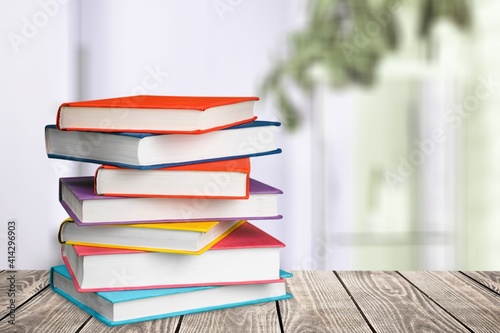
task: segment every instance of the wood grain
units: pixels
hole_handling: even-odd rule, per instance
[[[466,275],[490,289],[498,294],[500,293],[500,272],[490,271],[465,271],[461,273]]]
[[[49,271],[43,270],[20,270],[15,272],[9,271],[4,271],[0,273],[0,278],[2,282],[6,281],[13,274],[16,282],[16,287],[17,293],[19,297],[18,300],[24,300],[32,296],[45,287],[49,285]],[[8,290],[8,284],[2,283],[0,285],[0,291],[2,294]]]
[[[22,307],[16,311],[15,327],[7,322],[7,318],[0,322],[0,332],[32,333],[33,332],[75,332],[90,316],[85,312],[48,288],[38,294]]]
[[[0,273],[0,318],[5,317],[9,312],[6,307],[10,304],[10,299],[15,299],[16,306],[18,307],[31,297],[44,288],[48,286],[49,282],[48,283],[49,272],[40,270],[35,271],[21,270],[19,271],[4,271]],[[12,275],[15,281],[14,297],[10,297],[11,292],[8,291],[11,289],[9,280]]]
[[[97,333],[101,332],[112,333],[133,333],[156,332],[174,332],[178,324],[180,317],[173,317],[159,320],[148,321],[140,323],[129,324],[125,325],[110,327],[106,325],[94,318],[91,318],[79,332],[80,333]]]
[[[232,308],[188,315],[184,316],[181,324],[179,333],[188,333],[190,332],[197,333],[201,332],[206,333],[226,332],[249,333],[249,332],[256,333],[260,332],[265,333],[280,332],[278,317],[275,302],[270,302],[266,303]]]
[[[395,272],[374,272],[362,271],[355,272],[346,271],[338,273],[341,279],[352,296],[377,333],[386,332],[469,332],[467,329],[421,293]]]
[[[400,272],[405,277],[464,324],[475,332],[498,332],[500,329],[500,297],[485,289],[461,274],[457,272]]]
[[[295,271],[293,278],[287,280],[287,284],[293,298],[284,302],[280,302],[280,307],[284,329],[284,332],[371,332],[370,328],[333,272],[329,271]]]
[[[316,272],[298,271],[293,278],[288,280],[287,287],[295,298],[279,302],[284,332],[372,332],[409,332],[500,332],[500,319],[499,272],[337,272]],[[0,321],[0,333],[47,332],[81,333],[108,332],[176,332],[178,325],[181,332],[280,332],[276,302],[183,316],[179,326],[180,317],[172,318],[110,328],[101,323],[47,287],[49,271],[17,271],[16,276],[16,304],[22,304],[16,311],[15,327],[8,323],[8,316]],[[9,300],[6,296],[10,285],[0,282],[0,299],[2,304]],[[5,281],[10,273],[6,271],[0,273],[0,278]]]

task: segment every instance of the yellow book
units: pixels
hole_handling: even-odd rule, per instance
[[[246,221],[244,220],[184,222],[131,224],[121,224],[90,226],[79,226],[70,217],[62,222],[59,229],[59,240],[60,244],[66,244],[125,249],[195,255],[201,254],[210,248]]]

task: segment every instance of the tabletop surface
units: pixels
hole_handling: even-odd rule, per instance
[[[0,271],[0,332],[72,332],[85,333],[108,332],[263,332],[465,332],[500,332],[500,272],[359,271],[294,271],[294,277],[287,281],[287,288],[293,295],[292,299],[282,301],[195,314],[115,327],[106,326],[51,290],[48,283],[49,271]],[[13,274],[15,278],[15,325],[10,324],[8,306],[10,301],[8,280]]]

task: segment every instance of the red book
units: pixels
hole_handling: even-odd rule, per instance
[[[142,170],[104,165],[97,169],[95,177],[95,191],[96,195],[143,197],[166,197],[248,199],[249,195],[250,169],[250,158],[237,159],[194,164],[158,169]]]
[[[216,130],[252,121],[256,119],[253,113],[254,104],[258,97],[221,97],[199,96],[166,96],[140,95],[105,99],[64,103],[58,109],[56,124],[58,129],[69,130],[111,132],[171,133],[202,133]]]
[[[206,252],[199,256],[155,252],[70,245],[62,245],[62,251],[63,259],[70,273],[78,291],[105,291],[143,289],[232,284],[263,283],[271,282],[280,279],[280,263],[279,250],[286,245],[250,223],[246,222],[236,229]]]

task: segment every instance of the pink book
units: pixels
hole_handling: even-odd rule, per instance
[[[275,238],[247,221],[203,254],[198,256],[167,253],[70,245],[62,245],[62,251],[63,259],[74,282],[77,290],[81,292],[168,288],[179,287],[259,283],[276,282],[280,280],[280,261],[279,252],[285,245]]]

